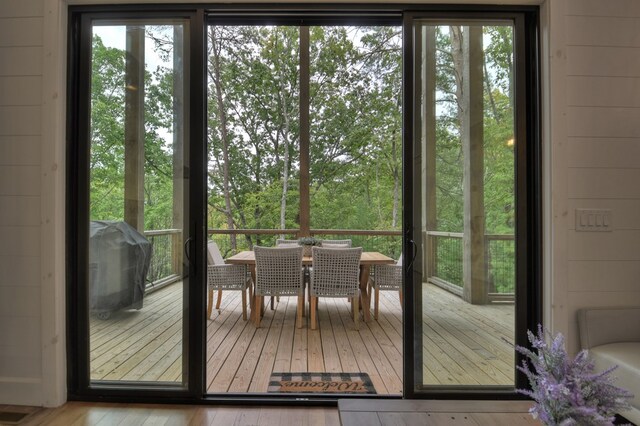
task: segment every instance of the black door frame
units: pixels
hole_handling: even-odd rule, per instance
[[[540,119],[539,105],[538,8],[533,6],[376,4],[293,4],[137,5],[69,6],[67,101],[67,216],[66,220],[67,296],[67,365],[68,399],[74,400],[128,402],[281,404],[298,405],[334,405],[338,400],[331,396],[207,395],[205,388],[206,356],[205,350],[206,250],[207,227],[206,220],[206,90],[196,90],[206,86],[206,27],[209,17],[224,16],[227,23],[248,21],[270,23],[284,15],[311,25],[354,22],[366,17],[387,22],[392,19],[403,25],[404,84],[403,115],[403,254],[413,254],[413,166],[410,161],[413,153],[413,98],[413,83],[406,64],[413,59],[410,19],[417,16],[442,17],[451,14],[486,18],[490,14],[509,14],[518,18],[519,61],[525,66],[523,81],[518,81],[518,96],[525,96],[525,108],[518,113],[517,126],[528,142],[518,144],[516,155],[517,163],[517,285],[520,300],[517,306],[517,343],[526,343],[526,329],[533,329],[542,319],[542,261]],[[87,289],[81,285],[87,275],[89,188],[88,154],[90,80],[84,77],[91,75],[90,43],[84,42],[91,33],[91,19],[142,19],[183,17],[190,20],[190,98],[189,145],[184,148],[189,159],[188,182],[189,198],[184,225],[189,229],[190,285],[185,287],[184,346],[188,354],[184,361],[186,387],[168,387],[164,385],[132,383],[111,383],[91,385],[89,381],[89,366]],[[519,398],[514,392],[498,392],[471,390],[431,390],[427,393],[416,393],[414,387],[415,361],[413,339],[404,339],[404,398]],[[415,333],[414,319],[419,307],[416,303],[408,303],[415,295],[415,287],[409,270],[404,268],[406,296],[403,317],[405,337]],[[518,377],[516,385],[524,388],[523,377]],[[386,396],[371,396],[379,398],[399,398]]]
[[[479,10],[463,8],[455,11],[440,9],[414,9],[404,13],[403,32],[404,49],[403,68],[404,79],[403,116],[403,251],[409,259],[421,256],[420,208],[414,202],[421,199],[420,188],[420,169],[414,166],[421,161],[421,147],[416,135],[415,116],[419,111],[415,104],[414,20],[425,19],[437,21],[460,20],[478,21],[505,20],[513,22],[514,28],[516,107],[514,126],[517,143],[515,147],[516,263],[515,344],[528,347],[527,330],[535,330],[542,320],[542,208],[540,120],[539,59],[539,12],[537,7],[483,7]],[[415,336],[404,339],[404,397],[411,399],[429,398],[448,399],[526,399],[523,395],[515,393],[515,388],[529,388],[528,380],[522,372],[516,370],[515,387],[497,386],[431,386],[418,390],[414,374],[422,368],[422,340],[414,337],[422,335],[422,300],[418,286],[422,281],[422,272],[414,270],[411,262],[406,262],[404,273],[405,293],[412,296],[405,302],[403,317],[404,336]],[[520,365],[523,359],[522,354],[514,353],[516,365]]]
[[[204,340],[198,337],[204,335],[204,323],[196,319],[204,316],[204,308],[200,306],[201,299],[197,290],[197,283],[204,279],[204,271],[197,266],[206,261],[204,248],[206,243],[199,232],[206,221],[206,198],[189,195],[204,193],[206,183],[188,176],[199,176],[207,168],[198,152],[206,152],[205,135],[202,125],[207,94],[195,89],[204,85],[204,10],[197,9],[161,7],[145,8],[143,13],[139,13],[139,8],[128,6],[112,7],[100,6],[96,7],[69,7],[68,77],[67,126],[68,143],[67,154],[67,217],[66,221],[67,273],[67,373],[68,395],[69,400],[135,400],[141,402],[189,402],[203,397],[198,391],[203,383],[197,369],[189,367],[196,364],[199,354],[204,352]],[[91,47],[92,22],[96,20],[131,21],[170,20],[183,19],[188,22],[189,33],[188,54],[191,60],[184,64],[189,80],[189,122],[184,124],[188,142],[184,148],[184,158],[186,159],[184,221],[186,248],[193,255],[185,266],[183,301],[183,373],[184,383],[175,386],[164,383],[114,382],[90,382],[88,327],[88,288],[84,284],[88,278],[89,167]],[[199,244],[204,250],[196,250]]]

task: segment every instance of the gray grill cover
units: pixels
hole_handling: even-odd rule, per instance
[[[135,229],[125,222],[103,221],[91,221],[90,226],[90,236],[89,251],[90,275],[89,290],[90,312],[95,313],[104,313],[126,308],[142,309],[145,287],[145,281],[150,264],[152,249],[151,243]]]

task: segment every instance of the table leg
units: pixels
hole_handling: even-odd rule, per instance
[[[366,322],[370,321],[370,295],[368,289],[368,283],[370,272],[370,265],[360,265],[360,285],[362,304],[361,302],[362,308],[364,321]]]

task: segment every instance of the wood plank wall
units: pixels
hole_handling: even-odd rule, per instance
[[[0,5],[0,401],[20,403],[40,403],[42,375],[40,244],[41,198],[41,147],[44,2],[40,0],[1,0]]]
[[[579,347],[576,316],[577,308],[591,306],[640,305],[640,31],[640,2],[629,0],[568,0],[565,13],[566,63],[566,82],[567,198],[567,279],[566,312],[569,332],[568,345],[574,353]],[[575,208],[598,208],[611,209],[613,213],[613,232],[575,232]]]

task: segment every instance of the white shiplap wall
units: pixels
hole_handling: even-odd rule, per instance
[[[640,305],[640,2],[633,0],[569,0],[565,13],[566,62],[566,113],[567,159],[566,172],[567,194],[567,278],[566,299],[570,350],[578,350],[576,312],[580,307],[596,306]],[[613,232],[603,233],[575,232],[575,208],[604,208],[613,210]]]
[[[43,36],[43,0],[1,0],[0,5],[0,402],[25,403],[42,403],[41,275],[40,271],[41,257],[40,246],[41,226],[41,140]]]

